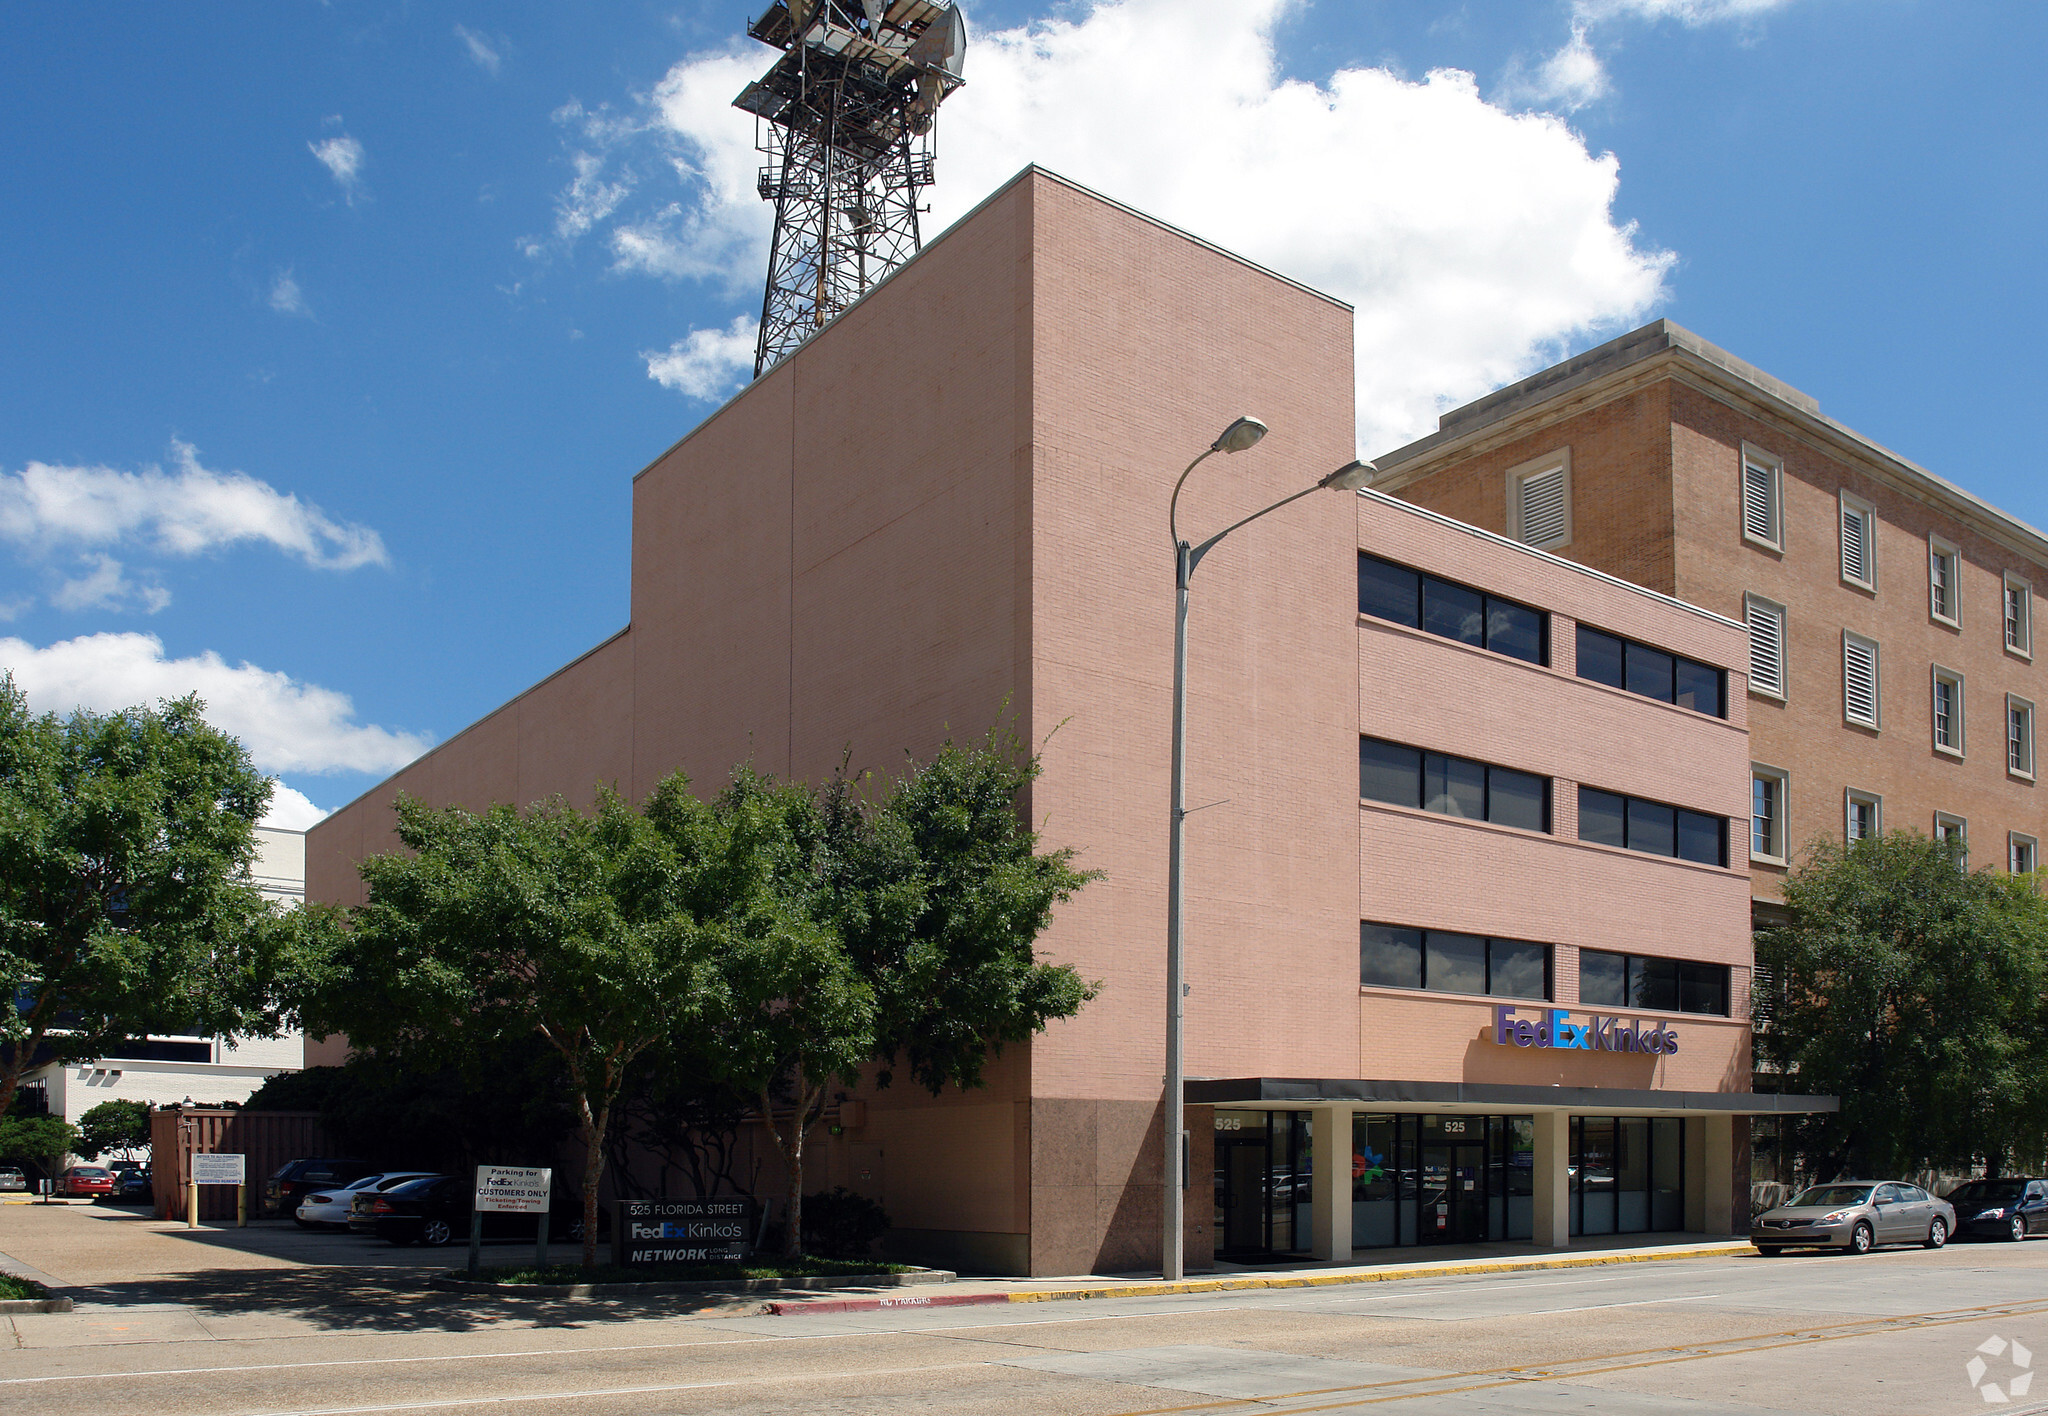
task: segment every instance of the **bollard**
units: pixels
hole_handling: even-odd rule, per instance
[[[237,1228],[246,1227],[248,1218],[247,1197],[247,1183],[237,1186]]]
[[[549,1213],[544,1209],[539,1215],[535,1256],[536,1269],[546,1268],[549,1237]]]
[[[476,1281],[479,1277],[482,1221],[482,1210],[473,1210],[471,1220],[468,1261],[468,1276],[471,1281]]]
[[[199,1228],[199,1200],[198,1185],[195,1181],[188,1184],[188,1194],[187,1217],[188,1228]]]

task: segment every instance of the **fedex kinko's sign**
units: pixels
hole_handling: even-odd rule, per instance
[[[1535,1017],[1517,1017],[1515,1007],[1496,1005],[1491,1040],[1498,1045],[1619,1052],[1635,1052],[1670,1055],[1679,1052],[1679,1037],[1675,1031],[1661,1023],[1646,1029],[1640,1020],[1625,1023],[1621,1018],[1590,1015],[1590,1021],[1575,1022],[1566,1010],[1546,1009]]]

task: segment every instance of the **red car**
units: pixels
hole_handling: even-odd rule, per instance
[[[97,1166],[74,1166],[64,1171],[59,1178],[55,1193],[61,1196],[98,1198],[110,1196],[114,1190],[114,1179],[109,1169]]]

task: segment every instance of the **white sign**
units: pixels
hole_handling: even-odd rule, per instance
[[[552,1171],[548,1168],[478,1166],[477,1170],[474,1206],[478,1212],[517,1213],[544,1213],[548,1211]]]
[[[245,1183],[245,1155],[237,1153],[196,1153],[191,1156],[190,1180],[195,1184],[224,1184],[241,1185]]]

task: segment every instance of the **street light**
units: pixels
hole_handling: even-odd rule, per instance
[[[1267,433],[1265,423],[1247,415],[1237,419],[1181,473],[1169,504],[1169,527],[1176,557],[1176,589],[1167,962],[1167,1025],[1164,1133],[1164,1190],[1161,1276],[1171,1282],[1183,1276],[1183,1003],[1183,918],[1185,790],[1186,638],[1190,576],[1206,554],[1232,532],[1319,489],[1351,491],[1367,484],[1376,473],[1370,462],[1353,461],[1322,478],[1318,482],[1236,522],[1195,546],[1178,537],[1177,504],[1182,486],[1197,465],[1215,452],[1235,453],[1251,448]]]

